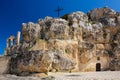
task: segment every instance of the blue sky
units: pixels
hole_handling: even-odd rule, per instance
[[[58,3],[64,10],[60,13],[61,16],[67,13],[70,13],[76,11],[80,11],[87,12],[91,10],[91,9],[98,8],[102,7],[107,6],[115,10],[116,11],[120,11],[120,0],[0,0],[0,54],[2,54],[6,45],[6,38],[10,36],[8,35],[14,35],[16,36],[17,31],[20,31],[21,29],[21,24],[24,22],[28,22],[30,21],[35,22],[40,18],[45,18],[43,17],[48,16],[57,17],[57,13],[53,11],[58,7]]]

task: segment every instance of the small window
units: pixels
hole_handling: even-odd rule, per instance
[[[100,57],[97,57],[98,62],[100,59]]]

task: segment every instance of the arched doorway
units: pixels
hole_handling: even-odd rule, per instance
[[[98,63],[96,65],[96,71],[101,71],[101,65],[102,64]]]

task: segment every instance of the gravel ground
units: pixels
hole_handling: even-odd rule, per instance
[[[116,72],[106,71],[108,72],[86,72],[72,73],[59,73],[61,72],[57,73],[48,73],[49,76],[54,76],[54,78],[52,77],[41,78],[39,77],[30,77],[32,76],[28,77],[20,77],[13,75],[0,75],[0,80],[120,80],[120,71]]]
[[[106,72],[88,72],[74,73],[49,73],[49,75],[53,76],[57,79],[55,80],[120,80],[120,72],[118,71],[119,72],[114,72],[108,71]]]
[[[29,77],[23,77],[12,75],[0,75],[0,80],[56,80],[54,78],[50,76],[48,77],[43,78],[37,77],[27,76]]]

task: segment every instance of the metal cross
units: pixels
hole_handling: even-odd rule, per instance
[[[60,11],[64,10],[58,6],[58,8],[54,11],[58,12],[58,18],[60,14]]]

